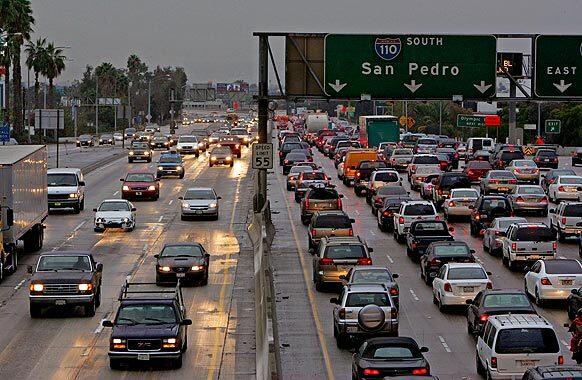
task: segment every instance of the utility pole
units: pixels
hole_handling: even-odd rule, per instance
[[[132,119],[131,106],[131,90],[132,84],[131,80],[128,84],[128,128],[131,128]],[[122,148],[125,148],[125,135],[126,131],[124,126],[122,140]]]
[[[258,117],[259,118],[258,125],[259,143],[263,144],[267,143],[268,117],[268,109],[269,105],[268,92],[268,36],[262,34],[259,38],[259,60]],[[258,174],[257,193],[255,203],[255,212],[259,212],[267,201],[267,169],[259,169]]]
[[[148,122],[149,123],[151,119],[151,79],[152,78],[148,79],[148,112],[146,116],[146,118]]]
[[[439,135],[443,134],[442,133],[442,102],[443,101],[439,100]]]
[[[517,144],[516,113],[516,102],[512,100],[509,103],[508,108],[509,140],[509,144]],[[510,99],[515,99],[516,95],[516,86],[514,82],[510,80],[509,95]]]
[[[541,102],[538,102],[537,105],[537,136],[541,136],[542,135],[541,128]]]
[[[95,134],[98,135],[99,111],[99,102],[98,79],[97,73],[95,73],[96,85],[96,91],[95,108],[96,112],[95,113]]]

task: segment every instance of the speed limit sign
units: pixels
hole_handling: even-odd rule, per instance
[[[252,145],[252,169],[273,169],[273,143],[264,143],[262,144],[256,144]]]

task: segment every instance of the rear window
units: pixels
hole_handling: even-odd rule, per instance
[[[302,179],[305,180],[326,180],[328,179],[325,173],[319,172],[306,172],[308,173],[303,173]]]
[[[511,161],[517,159],[523,159],[524,157],[523,153],[520,151],[515,151],[513,152],[502,152],[501,156],[501,160],[506,161]]]
[[[407,215],[417,216],[424,215],[434,215],[435,213],[434,207],[432,205],[424,204],[415,204],[411,205],[407,205],[404,211],[404,214]]]
[[[375,270],[356,270],[351,280],[352,283],[381,283],[392,282],[393,280],[390,274],[387,270],[373,269]]]
[[[537,167],[537,166],[534,161],[528,160],[517,160],[513,162],[513,165],[516,167],[530,167],[534,168]]]
[[[438,144],[436,140],[432,139],[428,139],[422,138],[417,141],[417,144],[422,145],[436,145]]]
[[[444,175],[441,179],[441,180],[440,184],[446,186],[452,186],[456,185],[458,186],[467,184],[466,185],[470,186],[470,182],[467,176],[465,175]]]
[[[491,169],[491,165],[489,162],[485,161],[470,161],[467,167],[470,169]]]
[[[340,260],[345,259],[355,259],[367,257],[363,246],[361,245],[349,244],[351,245],[345,244],[347,245],[334,245],[328,246],[323,257]]]
[[[557,155],[555,151],[546,150],[542,150],[537,152],[537,156],[548,157],[557,157]]]
[[[447,245],[445,246],[438,246],[434,247],[433,251],[435,255],[450,256],[464,256],[469,255],[470,252],[468,247],[463,245]]]
[[[447,227],[445,223],[439,222],[423,222],[419,223],[416,223],[414,227],[413,233],[416,235],[435,235],[435,233],[444,233],[447,231]]]
[[[318,228],[351,228],[352,225],[350,221],[349,217],[341,215],[321,215],[317,217],[313,227]]]
[[[363,307],[372,304],[376,305],[381,307],[390,306],[390,302],[386,293],[350,293],[347,298],[345,307]]]
[[[582,274],[582,268],[579,262],[575,260],[549,260],[545,262],[546,273],[551,274]]]
[[[312,189],[309,193],[309,194],[308,198],[312,199],[323,200],[334,200],[338,199],[338,195],[337,191],[329,189]]]
[[[534,226],[530,227],[526,227],[517,229],[514,240],[517,241],[527,241],[544,242],[548,242],[556,240],[555,235],[549,227],[541,227]]]
[[[439,163],[439,158],[436,156],[416,156],[418,157],[414,157],[414,163],[417,164],[433,164],[438,165]]]
[[[294,149],[302,149],[302,147],[300,143],[284,143],[281,149],[282,151],[286,151],[288,152]]]
[[[447,279],[452,280],[458,280],[479,279],[486,279],[487,277],[486,273],[482,268],[472,267],[466,267],[462,268],[450,268],[447,275]]]
[[[476,198],[478,197],[478,193],[476,191],[470,190],[455,190],[451,195],[452,198]]]
[[[362,162],[359,167],[361,169],[381,168],[385,168],[387,167],[385,162],[380,161],[378,162]]]
[[[525,294],[520,294],[516,293],[514,294],[494,294],[486,295],[483,302],[483,306],[487,308],[522,307],[527,307],[531,305]]]
[[[517,194],[534,195],[546,195],[541,187],[535,187],[531,186],[533,187],[519,187],[516,191]]]
[[[554,331],[549,328],[514,328],[510,329],[504,329],[500,330],[497,336],[495,351],[498,354],[533,353],[558,353],[560,350],[558,341]]]
[[[395,149],[393,153],[394,156],[403,155],[412,155],[412,151],[408,149]]]
[[[569,217],[582,217],[582,204],[574,204],[572,205],[568,205],[564,207],[563,215]]]
[[[490,178],[499,179],[515,179],[515,177],[511,172],[507,171],[492,171],[489,176]]]
[[[292,161],[305,161],[307,158],[305,154],[301,153],[289,153],[286,157],[287,160]]]
[[[290,169],[290,174],[296,173],[307,172],[312,172],[313,170],[313,168],[309,166],[295,166]]]
[[[420,136],[416,135],[405,135],[402,139],[403,142],[409,143],[418,141],[420,138]]]
[[[578,185],[582,184],[582,178],[566,178],[562,177],[561,179],[560,177],[560,183],[563,184],[571,184]]]
[[[398,182],[399,178],[398,174],[391,172],[379,172],[381,173],[376,173],[375,178],[374,176],[375,181],[390,182]]]
[[[420,351],[411,347],[401,346],[375,346],[366,350],[363,357],[369,359],[382,359],[387,360],[410,359],[420,357]]]
[[[384,187],[380,187],[377,191],[377,195],[381,196],[396,195],[409,195],[404,187],[396,186],[382,186]]]

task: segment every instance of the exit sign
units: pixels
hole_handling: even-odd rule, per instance
[[[561,131],[561,120],[553,119],[547,119],[549,120],[545,120],[545,133],[550,134],[559,134]]]

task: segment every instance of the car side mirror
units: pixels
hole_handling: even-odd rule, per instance
[[[368,250],[370,253],[375,251],[374,250],[374,249],[370,247],[369,246]]]
[[[103,270],[103,264],[101,263],[96,263],[96,271],[98,272],[102,272]]]
[[[122,178],[120,178],[120,181],[122,182],[126,181]]]
[[[344,198],[344,196],[345,195],[341,194],[340,193],[339,198]]]
[[[420,352],[424,353],[429,352],[429,348],[427,347],[421,347],[420,350]]]
[[[93,208],[93,212],[97,212],[97,208]]]
[[[205,259],[209,259],[210,258],[210,254],[209,253],[205,253],[204,255]]]
[[[8,227],[9,227],[13,226],[14,222],[14,213],[12,208],[6,208],[6,223]]]
[[[486,274],[490,276],[492,275],[492,272],[487,271]]]
[[[160,255],[158,254],[154,254],[154,258],[159,259]]]
[[[85,182],[84,181],[80,181],[79,184],[79,186],[86,186]]]
[[[552,214],[556,212],[556,210],[555,209],[551,209],[550,208],[549,213],[553,213]]]
[[[193,325],[192,324],[192,320],[188,319],[185,319],[180,322],[180,325],[185,326]]]
[[[468,208],[470,209],[474,209],[474,205],[469,205]]]
[[[338,298],[334,297],[332,298],[330,298],[330,303],[333,304],[339,304],[339,302]]]
[[[134,207],[130,210],[133,212],[137,211],[137,208]]]
[[[393,272],[392,277],[395,279],[399,278],[399,274],[394,273]]]
[[[179,200],[183,200],[185,198],[181,196],[178,197]]]
[[[108,320],[103,320],[101,324],[102,324],[103,327],[112,327],[114,326],[112,321]]]
[[[349,220],[350,223],[355,223],[355,219],[352,218],[350,219]]]
[[[448,228],[449,233],[450,232],[454,232],[455,230],[455,228],[451,226]]]
[[[219,200],[223,198],[221,196],[217,196],[217,200]]]
[[[468,305],[472,305],[473,304],[473,300],[472,299],[468,299],[464,302]]]
[[[313,254],[314,252],[314,248],[309,248],[308,251],[308,253]]]
[[[571,293],[577,295],[578,294],[578,290],[577,289],[573,289],[572,288]]]
[[[568,328],[570,328],[570,325],[568,323],[564,323],[563,326],[563,327]]]
[[[29,274],[33,274],[33,267],[31,266],[27,266],[27,271]]]
[[[477,253],[476,252],[474,249],[470,249],[470,253],[473,254]]]

